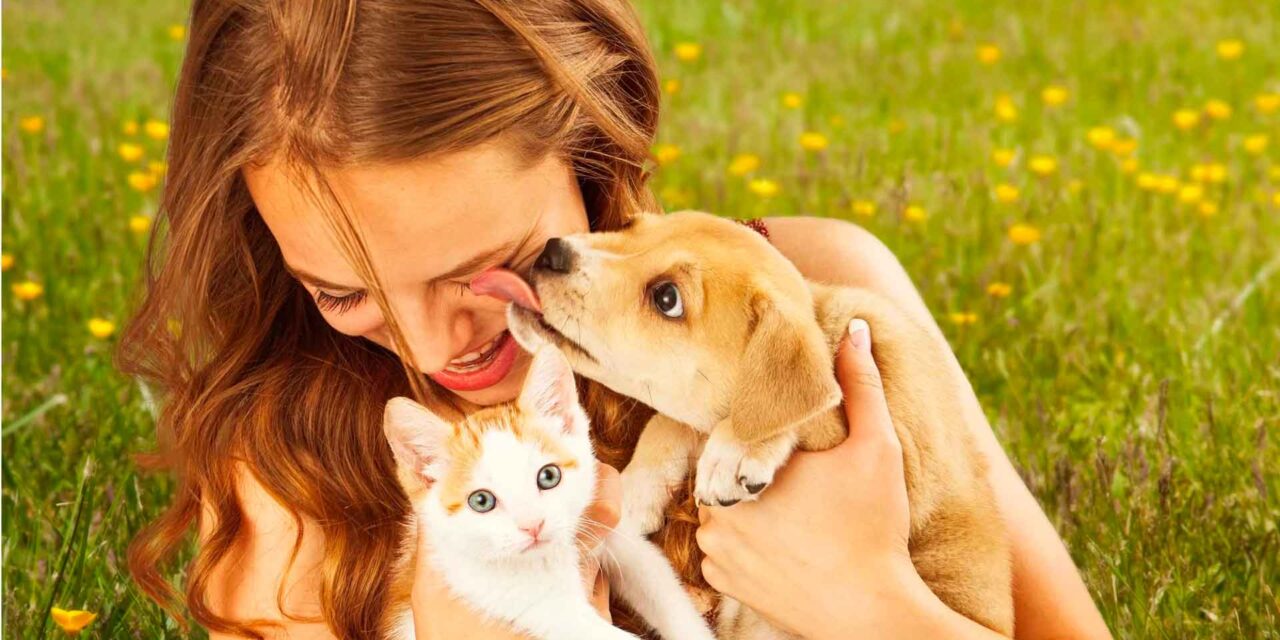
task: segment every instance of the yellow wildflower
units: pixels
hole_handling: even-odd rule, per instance
[[[158,177],[163,177],[167,170],[167,162],[161,161],[152,161],[147,164],[148,171],[157,176]]]
[[[783,107],[790,109],[799,109],[803,104],[803,98],[799,93],[793,92],[787,92],[782,95],[781,100]]]
[[[693,62],[699,59],[702,53],[702,45],[698,43],[688,42],[683,42],[675,45],[674,52],[677,59],[683,62]]]
[[[1067,88],[1059,85],[1051,85],[1042,89],[1041,96],[1042,102],[1047,106],[1053,107],[1062,105],[1069,99],[1069,93]]]
[[[1079,179],[1072,179],[1067,183],[1067,187],[1068,191],[1072,194],[1077,194],[1084,190],[1085,186],[1084,182]]]
[[[157,140],[162,140],[168,137],[170,129],[169,125],[164,122],[156,120],[148,120],[144,126],[144,130],[147,136]]]
[[[135,215],[130,218],[128,225],[131,231],[138,234],[143,234],[149,231],[152,224],[152,220],[150,217],[143,215]]]
[[[1202,117],[1199,112],[1191,109],[1179,109],[1173,115],[1173,123],[1179,129],[1185,131],[1192,129],[1198,126]]]
[[[1280,181],[1280,165],[1270,166],[1268,173],[1271,180]]]
[[[1199,204],[1197,211],[1201,217],[1208,218],[1215,216],[1219,211],[1219,206],[1215,203],[1206,201]]]
[[[664,90],[668,95],[673,95],[679,92],[681,87],[681,83],[679,79],[673,79],[669,79],[664,82]]]
[[[1203,199],[1204,193],[1204,189],[1200,185],[1194,184],[1186,184],[1181,187],[1178,192],[1178,200],[1185,204],[1194,204],[1198,203]]]
[[[1205,113],[1211,118],[1215,120],[1224,120],[1230,118],[1233,111],[1231,106],[1227,103],[1221,100],[1213,99],[1207,102],[1205,106]]]
[[[1017,202],[1020,196],[1020,191],[1016,186],[1005,183],[1000,183],[994,189],[995,199],[999,202],[1005,204],[1009,204]]]
[[[157,185],[158,179],[154,174],[146,172],[134,171],[128,175],[127,180],[130,187],[137,191],[144,193],[149,191]]]
[[[64,610],[54,606],[51,610],[51,615],[56,625],[69,635],[73,635],[77,634],[96,619],[97,614],[81,610]]]
[[[1226,165],[1219,163],[1211,163],[1206,165],[1206,181],[1210,183],[1217,184],[1225,182],[1228,176],[1228,171]]]
[[[759,156],[749,153],[743,153],[734,156],[729,164],[728,171],[731,175],[738,176],[743,176],[757,170],[761,164],[761,160]]]
[[[137,134],[139,130],[139,127],[137,122],[133,120],[123,122],[121,129],[125,136],[133,136]]]
[[[1003,122],[1012,122],[1017,120],[1019,113],[1018,109],[1012,98],[1006,94],[1002,94],[996,97],[995,106],[995,112],[997,119]]]
[[[1159,184],[1159,177],[1154,174],[1147,172],[1142,172],[1137,177],[1137,184],[1140,189],[1147,191],[1152,191],[1156,190]]]
[[[1263,93],[1255,97],[1255,107],[1262,114],[1267,115],[1280,109],[1280,94],[1276,93]]]
[[[1128,158],[1122,162],[1120,167],[1123,174],[1134,174],[1140,167],[1140,162],[1135,158]]]
[[[1217,55],[1224,60],[1235,60],[1241,57],[1244,51],[1244,43],[1238,39],[1225,39],[1218,42],[1216,46]]]
[[[748,189],[754,194],[762,198],[769,198],[778,194],[780,190],[779,184],[774,180],[762,178],[749,180]]]
[[[19,126],[21,130],[29,134],[36,134],[42,132],[45,126],[45,120],[43,116],[34,115],[20,118],[19,122]]]
[[[870,218],[876,213],[876,205],[873,201],[867,200],[854,200],[851,205],[852,212],[856,215],[863,218]]]
[[[109,320],[101,318],[93,318],[88,321],[87,326],[89,331],[94,337],[102,339],[110,337],[115,331],[116,327],[114,323]]]
[[[1157,180],[1156,189],[1161,192],[1167,194],[1173,194],[1178,192],[1182,185],[1181,181],[1175,176],[1171,175],[1160,175]]]
[[[1111,145],[1111,150],[1117,157],[1126,157],[1132,154],[1136,151],[1139,142],[1133,138],[1122,137],[1124,138],[1116,138]]]
[[[1031,225],[1023,223],[1018,223],[1011,226],[1008,231],[1009,239],[1014,243],[1020,245],[1029,245],[1038,242],[1041,238],[1041,233],[1039,229]]]
[[[799,142],[802,148],[809,151],[820,151],[826,149],[829,143],[828,138],[823,134],[816,132],[809,131],[801,134],[799,138]]]
[[[1280,191],[1279,191],[1274,194],[1273,195],[1273,202],[1275,206],[1280,207]]]
[[[960,326],[970,325],[975,324],[978,318],[976,313],[968,312],[953,312],[947,315],[951,323]]]
[[[956,41],[963,37],[965,30],[965,24],[960,18],[952,18],[948,25],[948,36],[951,40]]]
[[[43,294],[44,289],[41,284],[31,281],[24,281],[12,285],[12,291],[18,299],[26,301],[34,300]]]
[[[1045,155],[1037,155],[1031,157],[1028,163],[1028,168],[1034,173],[1039,176],[1044,177],[1054,174],[1057,170],[1058,166],[1057,162],[1053,157]]]
[[[1016,154],[1013,149],[998,148],[992,151],[992,161],[1000,167],[1007,167],[1011,165],[1014,160]]]
[[[664,166],[668,165],[676,161],[681,155],[681,149],[677,146],[673,144],[660,144],[655,147],[653,152],[656,160],[659,165]]]
[[[1244,139],[1243,144],[1244,149],[1249,153],[1253,155],[1261,155],[1266,149],[1269,142],[1269,137],[1264,134],[1249,135]]]
[[[678,187],[674,185],[668,185],[662,189],[660,196],[663,202],[672,208],[681,209],[691,206],[693,202],[693,194],[690,190]]]
[[[0,271],[7,271],[15,264],[15,259],[13,255],[8,253],[0,254]]]
[[[135,162],[142,158],[145,150],[139,145],[131,143],[122,143],[117,147],[117,151],[120,157],[127,162]]]
[[[904,216],[908,221],[915,222],[923,222],[928,218],[928,214],[923,207],[916,205],[908,205],[904,211]]]
[[[167,32],[169,37],[173,40],[178,41],[183,39],[187,33],[184,25],[176,24],[168,27]]]
[[[993,65],[1001,59],[1002,55],[1001,49],[995,43],[985,43],[978,46],[976,52],[977,58],[982,64],[989,65]]]
[[[1111,127],[1103,126],[1097,126],[1089,129],[1086,136],[1089,143],[1096,148],[1102,150],[1107,150],[1111,149],[1116,140],[1116,133]]]
[[[986,291],[991,297],[1000,298],[1008,297],[1012,291],[1011,285],[1003,282],[992,282],[987,286]]]

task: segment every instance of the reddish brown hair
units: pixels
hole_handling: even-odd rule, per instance
[[[415,159],[456,151],[506,135],[531,157],[560,153],[575,169],[593,229],[618,228],[636,210],[654,208],[644,170],[657,123],[659,95],[654,64],[637,18],[624,0],[195,0],[192,10],[189,41],[172,111],[169,172],[149,253],[144,300],[122,339],[120,368],[149,382],[161,393],[157,452],[145,461],[173,471],[178,481],[171,506],[137,536],[130,549],[129,566],[140,588],[180,618],[183,602],[190,616],[210,630],[260,637],[250,621],[229,620],[209,608],[210,572],[235,549],[244,518],[234,492],[235,465],[241,464],[297,518],[318,523],[324,539],[323,616],[335,634],[344,638],[375,638],[388,595],[384,577],[393,562],[407,501],[397,484],[380,422],[384,402],[423,384],[393,353],[330,329],[303,288],[287,274],[277,246],[254,207],[241,174],[244,167],[283,157],[303,175],[320,176],[325,167]],[[583,395],[595,425],[600,458],[620,468],[626,461],[647,411],[588,384]],[[204,509],[212,526],[187,570],[184,599],[164,577],[165,567],[192,532]],[[338,208],[330,220],[355,268],[381,301],[368,257],[348,214]],[[686,573],[695,574],[697,565],[689,525],[673,552]]]

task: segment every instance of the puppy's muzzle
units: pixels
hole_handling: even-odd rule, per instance
[[[543,250],[537,258],[533,266],[534,271],[548,272],[559,274],[567,274],[572,271],[576,257],[568,243],[558,238],[552,238],[547,241]]]

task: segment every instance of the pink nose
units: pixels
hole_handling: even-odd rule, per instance
[[[520,525],[519,529],[529,535],[533,540],[537,540],[542,530],[544,524],[544,520],[538,520],[537,522],[532,524]]]

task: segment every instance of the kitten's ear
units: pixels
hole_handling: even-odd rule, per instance
[[[452,430],[452,424],[407,397],[396,397],[389,401],[384,411],[384,433],[390,445],[397,464],[428,482],[435,480],[428,468],[442,455],[445,442]]]
[[[573,373],[567,361],[558,349],[548,345],[538,349],[535,353],[518,400],[518,405],[524,412],[551,417],[563,422],[567,431],[573,431],[586,419],[579,406]]]

